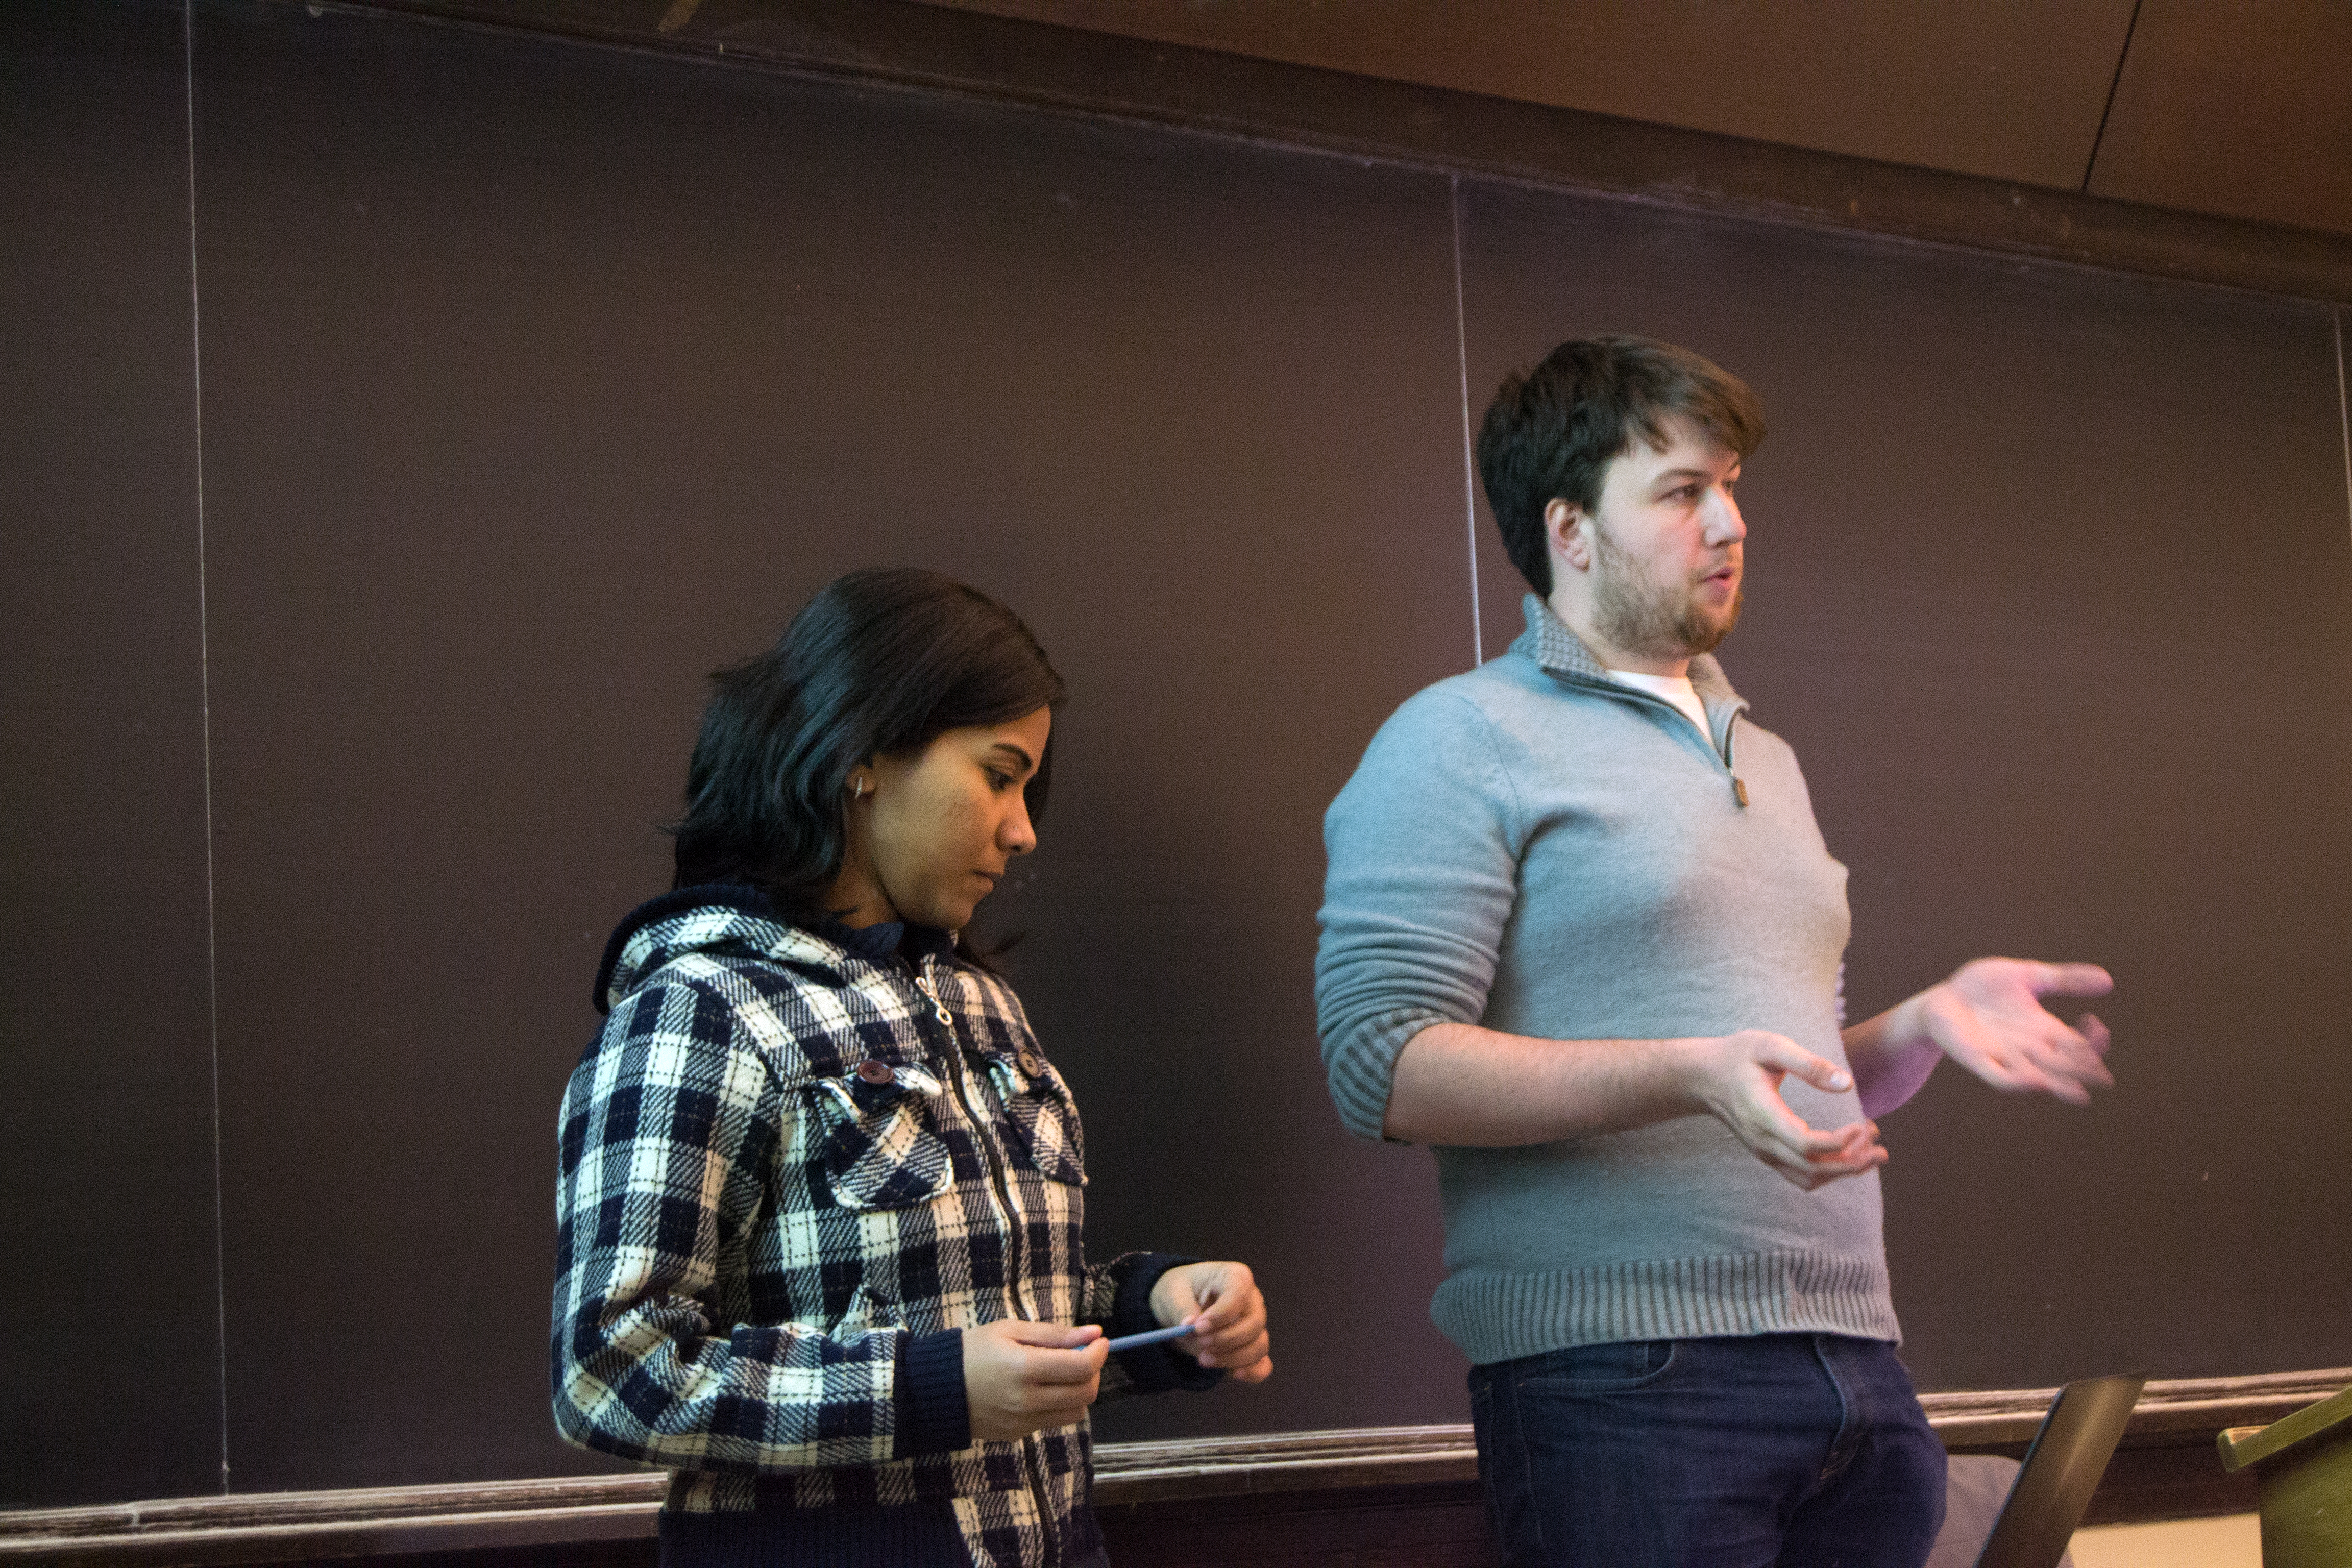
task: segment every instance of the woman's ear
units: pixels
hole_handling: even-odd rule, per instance
[[[845,779],[844,789],[849,802],[870,801],[878,790],[881,779],[881,770],[878,765],[879,755],[867,755],[852,763]]]

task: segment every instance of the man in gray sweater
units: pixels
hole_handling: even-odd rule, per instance
[[[1873,1118],[1906,1101],[1947,1054],[1995,1086],[2082,1101],[2107,1078],[2104,1026],[2063,1024],[2040,1000],[2109,990],[2096,966],[1982,958],[1878,1017],[1842,1028],[1846,871],[1825,847],[1790,747],[1752,721],[1710,654],[1738,617],[1745,528],[1732,488],[1764,431],[1756,397],[1739,380],[1684,349],[1622,337],[1567,343],[1496,397],[1477,444],[1480,471],[1508,552],[1530,586],[1527,630],[1504,657],[1414,695],[1383,726],[1326,818],[1328,870],[1316,991],[1331,1095],[1351,1131],[1434,1147],[1444,1210],[1446,1275],[1431,1313],[1473,1362],[1472,1403],[1489,1504],[1513,1564],[1920,1564],[1943,1515],[1944,1455],[1895,1355]]]

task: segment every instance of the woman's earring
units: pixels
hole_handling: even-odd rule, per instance
[[[853,799],[861,799],[870,787],[867,780],[862,777],[856,777],[852,779]]]

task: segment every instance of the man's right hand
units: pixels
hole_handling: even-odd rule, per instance
[[[1095,1398],[1108,1353],[1099,1325],[1071,1326],[1004,1319],[962,1331],[962,1362],[972,1438],[976,1440],[1013,1440],[1044,1428],[1069,1425],[1080,1419]]]
[[[1829,1060],[1801,1047],[1786,1037],[1765,1030],[1743,1030],[1728,1036],[1695,1042],[1693,1096],[1758,1157],[1790,1182],[1809,1192],[1838,1178],[1861,1174],[1884,1163],[1887,1157],[1874,1122],[1865,1120],[1832,1131],[1814,1130],[1790,1110],[1780,1093],[1782,1081],[1791,1074],[1826,1092],[1842,1092],[1853,1087],[1849,1075]]]

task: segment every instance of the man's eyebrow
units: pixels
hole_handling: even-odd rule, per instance
[[[1663,471],[1654,478],[1653,484],[1672,479],[1696,478],[1712,481],[1716,476],[1716,470],[1708,468],[1684,467]],[[1735,463],[1724,472],[1735,475],[1739,471],[1742,465]]]

